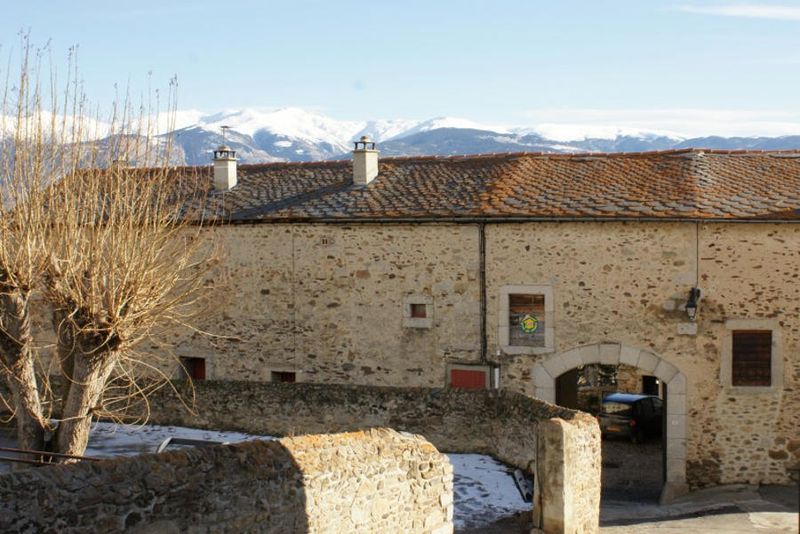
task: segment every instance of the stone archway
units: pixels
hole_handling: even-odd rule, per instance
[[[582,346],[551,355],[535,364],[533,369],[534,387],[534,396],[554,404],[556,399],[556,378],[566,372],[583,365],[592,364],[618,365],[625,364],[636,367],[658,378],[667,386],[666,411],[666,432],[664,443],[666,459],[665,474],[665,482],[661,496],[661,503],[671,502],[675,497],[689,492],[686,481],[687,433],[686,385],[686,376],[675,366],[651,352],[622,344],[606,342]]]

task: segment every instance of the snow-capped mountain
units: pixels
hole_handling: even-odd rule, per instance
[[[389,119],[362,121],[338,120],[316,111],[298,108],[248,109],[227,110],[209,114],[196,110],[181,110],[171,117],[161,116],[151,124],[163,133],[159,136],[162,143],[170,138],[172,147],[170,160],[176,164],[203,165],[210,163],[213,150],[223,142],[222,127],[229,126],[224,142],[235,150],[241,163],[288,161],[309,161],[348,158],[354,142],[364,134],[376,141],[383,156],[423,155],[454,155],[478,153],[533,151],[553,153],[642,151],[692,147],[726,149],[787,149],[800,148],[800,136],[766,137],[710,137],[684,138],[671,132],[602,126],[585,126],[565,124],[543,124],[521,127],[510,127],[480,124],[463,118],[441,117],[423,120]],[[96,138],[102,138],[103,123],[93,123]]]
[[[366,134],[378,142],[399,136],[421,125],[421,121],[401,120],[345,121],[333,119],[317,112],[295,108],[283,108],[272,110],[247,109],[239,110],[230,110],[212,114],[181,113],[175,122],[183,127],[174,131],[174,141],[186,154],[187,164],[201,164],[209,161],[209,155],[214,147],[222,143],[222,127],[227,125],[226,143],[236,150],[241,161],[248,162],[281,161],[308,161],[337,158],[351,150],[352,141]]]
[[[687,139],[670,132],[610,127],[587,127],[547,124],[524,127],[509,127],[479,124],[463,118],[441,117],[425,120],[390,119],[363,121],[336,120],[316,111],[297,108],[249,109],[230,110],[209,114],[193,111],[178,112],[176,123],[182,127],[172,132],[176,148],[184,154],[186,164],[205,164],[209,162],[211,151],[222,142],[222,126],[230,126],[226,142],[236,150],[241,162],[248,163],[279,161],[306,161],[348,158],[353,141],[366,134],[377,142],[383,156],[417,155],[447,155],[477,153],[533,151],[566,153],[573,152],[608,152],[658,150],[692,147],[738,149],[781,149],[800,148],[800,136],[768,137],[707,137]]]

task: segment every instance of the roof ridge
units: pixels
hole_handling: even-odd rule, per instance
[[[529,157],[552,159],[575,159],[592,157],[600,159],[635,158],[646,158],[656,156],[683,155],[688,154],[707,155],[756,156],[771,155],[789,157],[796,156],[800,157],[800,148],[794,149],[767,150],[747,149],[716,149],[692,147],[682,148],[645,151],[611,152],[574,152],[568,153],[533,151],[499,152],[452,155],[425,155],[391,156],[379,158],[380,162],[436,161],[480,160]],[[288,167],[333,167],[351,165],[351,159],[332,160],[263,162],[257,163],[242,163],[237,166],[242,169],[252,170]],[[171,167],[176,170],[183,170],[206,169],[211,167],[211,162],[203,165],[184,165]]]
[[[656,156],[663,156],[689,154],[734,155],[800,155],[800,148],[775,150],[728,149],[688,147],[686,148],[672,148],[661,150],[648,150],[624,152],[551,152],[536,151],[496,152],[485,152],[473,154],[454,154],[448,155],[428,154],[405,156],[385,156],[378,160],[384,162],[425,161],[445,161],[477,159],[495,159],[527,157],[562,159],[584,158],[588,157],[601,158],[646,158]],[[241,163],[240,168],[254,169],[259,168],[332,166],[347,165],[351,164],[351,159],[332,159],[312,161],[273,161],[261,163]]]

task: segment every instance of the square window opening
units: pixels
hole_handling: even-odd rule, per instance
[[[271,371],[271,381],[281,383],[296,383],[296,372],[278,371]]]
[[[433,300],[430,296],[421,294],[415,295],[406,295],[403,300],[402,314],[403,312],[402,322],[403,328],[431,329],[433,326],[433,317],[434,313],[433,304]]]
[[[195,380],[206,380],[206,363],[204,358],[192,357],[181,357],[180,362],[188,378]]]
[[[417,318],[422,319],[427,318],[427,305],[420,303],[411,303],[410,306],[410,314],[411,318]]]

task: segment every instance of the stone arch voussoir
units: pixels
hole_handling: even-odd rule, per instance
[[[666,446],[666,481],[662,495],[662,502],[667,502],[688,490],[686,483],[686,441],[687,437],[686,376],[674,365],[650,351],[614,342],[603,342],[576,347],[550,355],[533,366],[534,396],[551,403],[555,403],[556,381],[557,377],[572,369],[586,364],[630,365],[656,377],[667,385],[667,402],[665,448]]]

